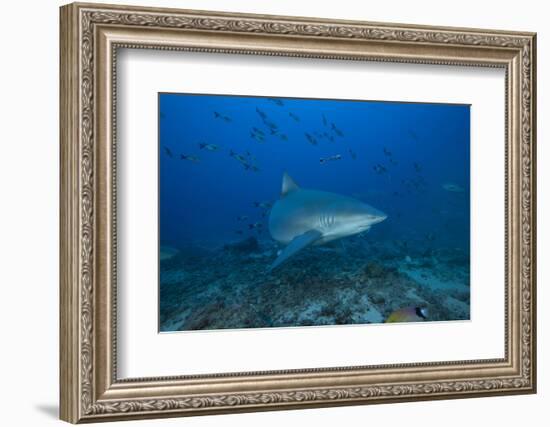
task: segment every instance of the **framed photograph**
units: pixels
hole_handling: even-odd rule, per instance
[[[60,352],[61,418],[71,423],[527,393],[536,391],[535,125],[536,37],[530,33],[88,4],[73,4],[61,7],[61,347]]]
[[[159,97],[159,177],[160,257],[159,272],[160,332],[178,331],[365,324],[386,322],[470,320],[470,106],[461,104],[434,104],[328,99],[161,93]],[[290,169],[316,184],[330,191],[306,188],[290,174]],[[387,216],[395,218],[396,224],[388,228]]]

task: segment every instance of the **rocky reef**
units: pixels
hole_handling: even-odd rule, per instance
[[[331,245],[309,248],[297,255],[289,262],[268,274],[267,269],[276,256],[277,249],[271,241],[258,241],[254,236],[247,239],[207,249],[192,245],[178,248],[177,253],[160,261],[160,331],[309,326],[378,323],[383,322],[393,311],[410,306],[427,306],[429,314],[427,321],[466,320],[470,316],[469,256],[467,252],[454,248],[438,248],[430,250],[406,251],[400,241],[375,242],[357,236]]]

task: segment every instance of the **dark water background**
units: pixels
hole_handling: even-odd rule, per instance
[[[460,250],[469,259],[470,210],[469,206],[470,146],[470,107],[466,105],[277,98],[159,93],[160,245],[179,249],[193,247],[214,249],[253,236],[260,242],[272,242],[267,228],[268,210],[254,205],[258,202],[275,202],[279,196],[283,171],[287,171],[301,187],[339,193],[357,198],[386,213],[389,218],[374,226],[364,239],[370,242],[397,242],[404,258],[421,250],[438,250]],[[163,291],[163,265],[161,261],[161,325],[163,320],[163,302],[171,306],[172,293]],[[217,145],[218,151],[201,150],[200,143]],[[321,163],[320,159],[340,155],[341,159]],[[266,134],[262,143],[259,134],[253,127]],[[275,256],[262,261],[267,267]],[[242,155],[242,163],[230,152]],[[263,226],[250,228],[256,222]],[[188,156],[196,157],[194,162]]]

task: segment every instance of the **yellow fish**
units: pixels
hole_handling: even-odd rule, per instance
[[[428,313],[426,307],[406,307],[393,312],[388,317],[385,322],[386,323],[411,322],[420,322],[426,320]]]

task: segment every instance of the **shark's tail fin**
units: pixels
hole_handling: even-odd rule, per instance
[[[206,143],[200,143],[198,144],[200,149],[204,149],[206,147]]]

